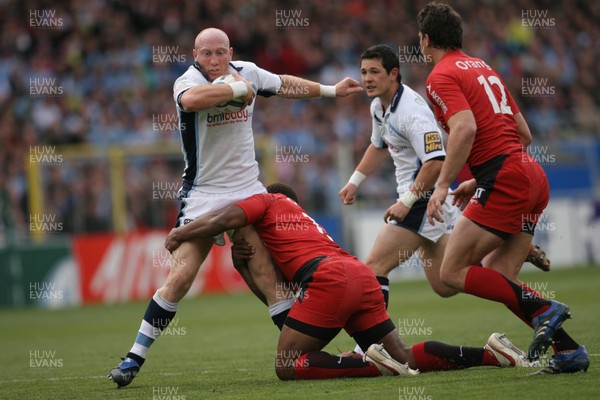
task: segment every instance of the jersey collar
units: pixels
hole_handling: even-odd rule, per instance
[[[392,100],[389,108],[390,112],[394,112],[398,106],[399,102],[404,90],[403,84],[401,83],[400,82],[399,87],[394,96]]]

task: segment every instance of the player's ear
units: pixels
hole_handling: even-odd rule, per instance
[[[233,60],[233,48],[231,47],[230,46],[229,51],[230,60]]]
[[[392,81],[396,81],[399,73],[399,69],[395,67],[390,72],[390,78]]]
[[[430,47],[431,45],[431,40],[428,34],[423,34],[422,32],[422,41],[423,47]]]

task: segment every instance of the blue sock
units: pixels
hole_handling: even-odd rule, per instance
[[[157,291],[154,295],[147,308],[142,322],[133,346],[126,357],[134,359],[141,367],[145,360],[147,351],[154,341],[169,324],[173,318],[176,312],[178,304],[167,301],[160,296]]]

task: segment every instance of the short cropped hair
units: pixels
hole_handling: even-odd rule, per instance
[[[438,3],[434,1],[427,4],[419,13],[417,19],[418,28],[422,35],[428,35],[434,48],[446,50],[454,50],[462,48],[462,20],[460,16],[449,4]]]
[[[282,194],[293,200],[297,203],[298,203],[298,197],[295,191],[290,186],[283,183],[275,183],[270,185],[269,184],[266,189],[268,193],[277,193]]]

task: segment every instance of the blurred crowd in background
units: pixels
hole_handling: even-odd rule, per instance
[[[32,154],[50,155],[57,145],[88,144],[97,149],[113,145],[125,148],[153,144],[179,146],[179,137],[171,119],[176,115],[172,92],[173,81],[191,65],[194,38],[200,30],[212,25],[228,32],[236,59],[251,61],[272,72],[297,75],[331,85],[347,75],[359,80],[360,53],[373,44],[385,43],[400,52],[403,81],[424,95],[424,82],[431,68],[418,55],[416,14],[428,1],[307,0],[301,1],[241,0],[220,1],[134,0],[45,1],[5,0],[0,3],[0,232],[15,231],[19,237],[29,234],[29,188],[26,173]],[[464,52],[485,59],[503,77],[529,123],[536,143],[556,146],[563,141],[600,136],[600,1],[515,0],[511,1],[450,1],[464,19]],[[309,212],[339,215],[341,206],[337,195],[369,143],[371,122],[366,94],[342,99],[291,100],[274,98],[258,99],[253,120],[262,171],[273,171],[264,180],[281,180],[295,187]],[[55,215],[65,233],[113,230],[109,160],[65,157],[40,163],[44,213]],[[126,158],[124,179],[127,202],[127,230],[173,226],[178,205],[172,195],[156,195],[156,190],[175,192],[172,186],[180,184],[183,161],[182,155]],[[386,208],[395,198],[395,182],[391,160],[378,175],[366,180],[360,190],[362,204]],[[347,170],[340,170],[339,153],[346,151],[354,156]],[[291,153],[302,156],[290,158],[276,156]]]

